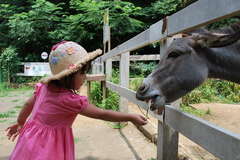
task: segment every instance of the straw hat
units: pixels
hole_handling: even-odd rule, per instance
[[[102,50],[98,49],[95,51],[88,53],[87,52],[83,47],[76,43],[71,41],[63,41],[54,46],[53,47],[50,53],[49,58],[49,63],[52,74],[52,75],[46,77],[39,81],[42,83],[47,84],[52,80],[58,80],[66,76],[79,70],[84,64],[90,60],[91,60],[102,54]]]

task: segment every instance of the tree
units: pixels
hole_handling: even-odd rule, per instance
[[[97,48],[96,46],[101,47],[103,46],[102,42],[103,36],[103,16],[107,9],[109,9],[109,14],[111,30],[112,46],[115,46],[125,41],[126,40],[125,36],[130,34],[134,34],[138,33],[143,30],[144,30],[145,26],[143,22],[136,18],[143,13],[140,13],[141,7],[137,7],[133,4],[129,2],[119,1],[121,0],[109,1],[105,1],[97,0],[93,1],[87,0],[81,1],[75,0],[71,0],[70,5],[71,9],[75,11],[76,14],[71,14],[64,19],[65,24],[61,30],[63,30],[69,34],[65,36],[65,39],[69,39],[71,38],[75,40],[85,46],[90,50]],[[95,43],[95,46],[91,45]]]
[[[12,46],[8,46],[10,47],[6,48],[0,56],[0,69],[2,73],[1,74],[1,79],[0,81],[6,81],[10,82],[10,79],[14,77],[16,73],[18,73],[18,66],[20,62],[18,57],[18,53],[16,52],[16,48]]]
[[[21,52],[21,56],[25,57],[29,54],[38,55],[38,59],[35,60],[40,61],[40,54],[44,51],[49,51],[49,49],[56,40],[55,39],[56,36],[54,34],[59,22],[61,22],[61,17],[63,13],[60,6],[61,4],[55,5],[47,1],[43,0],[38,0],[31,6],[31,10],[27,12],[23,12],[15,14],[9,17],[8,26],[10,27],[9,34],[10,37],[15,40],[12,44]]]

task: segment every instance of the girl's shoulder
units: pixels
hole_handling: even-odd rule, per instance
[[[81,106],[85,108],[89,103],[89,102],[86,96],[83,96],[76,94],[71,93],[69,94],[68,95],[64,97],[62,102],[67,105],[69,105],[73,107]]]
[[[45,84],[39,83],[38,82],[35,86],[34,96],[35,95],[36,96],[44,85]]]

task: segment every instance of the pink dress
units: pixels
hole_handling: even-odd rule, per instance
[[[20,134],[16,145],[10,157],[10,160],[75,160],[74,147],[74,142],[72,130],[71,126],[79,112],[85,109],[89,103],[86,97],[71,93],[70,91],[64,88],[59,89],[56,85],[53,89],[49,90],[47,85],[39,83],[36,85],[36,89],[34,93],[36,99],[32,113],[32,114],[28,121],[27,121]]]

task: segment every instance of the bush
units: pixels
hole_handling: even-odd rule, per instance
[[[15,79],[14,83],[20,84],[21,83],[37,82],[42,78],[44,77],[38,76],[16,76]]]
[[[10,79],[13,78],[18,72],[18,67],[20,62],[18,57],[18,53],[16,53],[16,48],[11,46],[10,46],[3,51],[0,56],[0,63],[1,79],[2,77],[1,81],[7,82],[10,77]]]
[[[91,82],[90,102],[95,105],[103,109],[108,109],[112,110],[119,111],[119,95],[112,91],[108,89],[106,89],[106,93],[107,97],[104,99],[102,99],[101,83],[99,82]],[[119,82],[119,71],[117,70],[113,70],[113,74],[112,77],[113,77],[110,81],[116,84],[120,83]]]
[[[215,79],[209,79],[202,85],[197,88],[193,91],[189,93],[182,98],[183,102],[190,104],[199,103],[219,102],[224,103],[236,103],[240,102],[240,93],[239,88],[240,90],[240,85],[235,83],[223,80]]]

